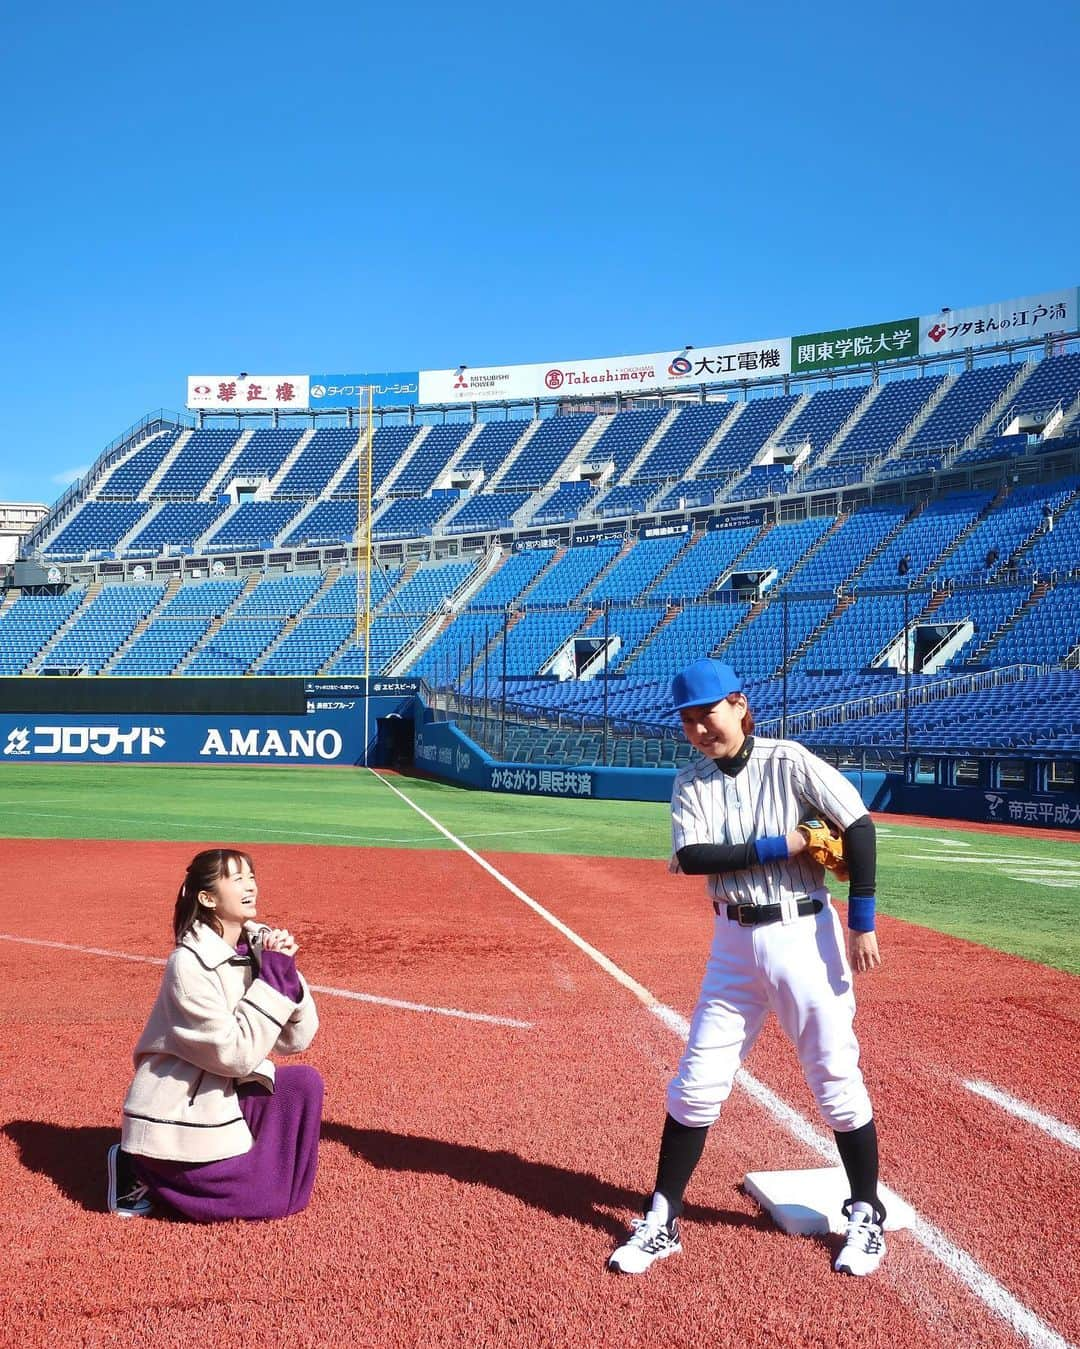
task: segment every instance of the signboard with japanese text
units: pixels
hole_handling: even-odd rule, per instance
[[[1028,341],[1059,333],[1076,331],[1078,322],[1078,295],[1076,287],[1009,301],[960,309],[946,309],[920,319],[919,353],[923,355],[931,355],[977,347],[1000,345],[1011,340]]]
[[[631,394],[649,390],[674,390],[723,381],[767,379],[790,372],[790,341],[785,338],[721,346],[697,347],[651,354],[492,367],[461,366],[455,370],[421,371],[419,375],[419,401],[423,404],[464,403],[529,398],[572,397],[602,394]]]
[[[7,763],[80,762],[138,763],[282,763],[351,766],[363,761],[363,717],[357,713],[355,700],[323,698],[305,716],[268,718],[191,715],[163,715],[142,720],[66,714],[48,716],[0,715],[0,761]]]
[[[919,319],[910,318],[798,336],[791,339],[791,373],[800,373],[852,365],[866,365],[918,354]]]
[[[309,404],[309,375],[257,375],[245,374],[241,375],[192,375],[188,377],[187,407],[197,409],[252,411],[275,409],[307,410]]]
[[[765,512],[763,508],[753,508],[742,511],[729,513],[721,517],[709,519],[707,527],[710,531],[740,527],[759,526],[765,522]]]
[[[416,404],[418,400],[419,376],[417,371],[349,374],[312,374],[309,378],[309,401],[312,409],[362,406],[366,406],[367,389],[372,389],[372,407],[396,407]]]

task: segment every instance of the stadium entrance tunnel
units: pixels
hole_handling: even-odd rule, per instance
[[[391,713],[386,716],[378,718],[376,739],[374,749],[374,767],[391,768],[401,771],[410,771],[414,763],[414,749],[415,729],[413,716],[396,713]]]

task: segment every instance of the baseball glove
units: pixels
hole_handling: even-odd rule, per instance
[[[812,819],[798,825],[798,831],[804,835],[808,842],[807,852],[812,859],[831,872],[841,881],[848,881],[849,873],[844,856],[844,842],[842,834],[833,830],[828,824],[819,819]]]

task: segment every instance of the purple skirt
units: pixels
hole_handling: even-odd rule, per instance
[[[278,1219],[305,1209],[315,1181],[324,1086],[320,1074],[310,1066],[296,1065],[277,1069],[275,1090],[272,1094],[255,1084],[240,1085],[237,1094],[240,1109],[254,1138],[253,1146],[247,1153],[218,1161],[194,1164],[132,1156],[138,1178],[146,1186],[155,1204],[193,1222],[213,1222],[234,1219],[257,1220]]]

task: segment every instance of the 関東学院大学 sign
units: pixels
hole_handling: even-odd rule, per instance
[[[799,336],[792,339],[791,352],[791,370],[793,374],[850,365],[862,365],[887,361],[919,354],[919,320],[914,318],[903,319]]]

